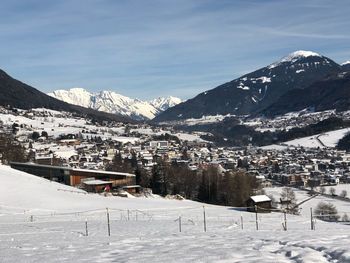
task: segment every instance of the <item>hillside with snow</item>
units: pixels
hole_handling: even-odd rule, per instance
[[[299,89],[303,90],[316,81],[322,80],[327,76],[332,73],[341,71],[341,66],[330,59],[315,52],[299,50],[294,52],[267,66],[256,70],[219,86],[201,93],[185,102],[168,109],[157,116],[154,121],[158,122],[175,121],[194,118],[198,119],[204,116],[227,115],[249,115],[258,113],[271,105],[275,102],[284,94],[289,91]]]
[[[343,138],[344,136],[350,132],[350,128],[343,128],[345,129],[341,129],[327,132],[311,136],[305,137],[300,138],[285,142],[283,144],[290,146],[300,147],[301,146],[311,148],[333,148],[337,145],[339,140]]]
[[[257,224],[254,214],[238,208],[205,205],[206,233],[204,229],[203,204],[191,201],[169,200],[161,198],[127,198],[89,194],[75,188],[59,184],[0,165],[0,240],[1,262],[142,262],[318,262],[348,262],[350,258],[349,249],[346,240],[350,238],[350,226],[340,223],[329,223],[316,220],[316,230],[310,230],[309,208],[314,206],[318,201],[328,201],[322,197],[303,204],[301,215],[287,215],[288,231],[282,231],[283,214],[276,212],[259,214]],[[349,203],[332,199],[342,212],[350,212]],[[301,201],[309,197],[299,190],[296,197]],[[267,190],[273,195],[279,196],[279,188]],[[108,208],[110,224],[110,236],[108,236],[107,209]]]
[[[161,112],[182,102],[181,99],[170,96],[165,98],[161,97],[150,101],[143,101],[138,99],[134,99],[124,96],[112,91],[103,91],[95,93],[88,92],[87,90],[80,88],[73,88],[68,90],[57,90],[47,94],[51,96],[68,103],[78,105],[83,107],[90,108],[100,111],[111,113],[117,113],[137,120],[152,119]]]

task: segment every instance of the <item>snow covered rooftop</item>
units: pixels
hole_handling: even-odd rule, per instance
[[[251,196],[250,198],[256,203],[263,202],[267,202],[272,200],[267,196],[265,195],[257,195],[255,196]]]
[[[90,185],[100,185],[111,184],[112,182],[105,181],[101,180],[86,180],[88,181],[84,181],[83,184]]]
[[[77,168],[72,168],[73,171],[89,172],[93,173],[104,174],[109,174],[113,175],[115,174],[124,176],[129,177],[135,177],[135,175],[134,174],[119,172],[110,171],[96,170],[81,169]]]
[[[70,171],[85,172],[98,174],[115,175],[119,175],[127,177],[135,177],[135,175],[130,173],[117,172],[111,171],[98,170],[88,169],[84,169],[74,168],[59,166],[43,165],[35,163],[28,162],[26,163],[14,162],[10,162],[11,166],[22,166],[39,167],[51,169],[58,169]]]

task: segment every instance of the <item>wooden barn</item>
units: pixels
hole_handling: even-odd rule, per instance
[[[112,188],[112,182],[105,181],[101,180],[97,180],[93,178],[89,178],[82,181],[83,188],[88,192],[92,192],[99,193],[105,192],[107,188],[110,189]]]
[[[255,195],[257,196],[252,196],[248,199],[247,204],[247,211],[251,212],[258,212],[267,213],[271,212],[272,205],[272,201],[268,196],[264,195]],[[256,210],[257,207],[257,211]]]

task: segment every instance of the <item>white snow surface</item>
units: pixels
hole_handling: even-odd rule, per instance
[[[129,142],[134,143],[141,139],[134,137],[128,137],[117,135],[112,134],[107,132],[101,132],[102,128],[94,125],[87,124],[86,120],[81,118],[65,117],[38,117],[26,118],[28,117],[0,113],[0,120],[6,125],[10,125],[15,122],[19,124],[25,124],[29,126],[34,130],[39,132],[46,131],[49,136],[53,136],[56,138],[63,134],[68,134],[70,133],[77,134],[83,130],[96,131],[100,131],[99,136],[103,139],[108,139],[108,138],[125,143]],[[83,137],[87,137],[96,136],[96,134],[86,132],[82,134]],[[117,133],[120,132],[125,128],[112,128],[110,129]],[[16,135],[27,135],[31,132],[30,131],[22,131]],[[48,111],[45,109],[34,109],[37,111]]]
[[[271,78],[269,77],[263,76],[256,79],[257,80],[261,80],[262,84],[263,83],[271,82]]]
[[[350,64],[350,60],[346,61],[342,63],[341,62],[341,66],[342,66]]]
[[[143,101],[138,99],[134,99],[124,96],[112,91],[103,91],[96,93],[92,93],[82,88],[74,88],[67,90],[57,90],[47,94],[48,95],[71,104],[73,104],[106,112],[113,113],[118,113],[127,116],[137,118],[153,119],[156,115],[165,110],[176,105],[181,102],[181,99],[172,96],[165,98],[160,97],[151,101]]]
[[[149,103],[153,106],[160,111],[164,111],[168,109],[169,108],[181,103],[182,101],[181,99],[176,97],[171,96],[164,98],[165,97],[160,97],[150,101]]]
[[[275,62],[269,66],[270,69],[275,67],[283,63],[288,62],[293,63],[302,58],[304,58],[312,56],[321,57],[321,55],[315,52],[309,51],[300,50],[298,51],[293,52],[279,60],[280,61]]]
[[[255,202],[262,202],[271,201],[271,200],[268,196],[264,195],[255,195],[257,196],[252,196],[251,199]]]
[[[291,146],[301,146],[305,147],[314,148],[335,147],[340,139],[344,137],[346,134],[350,132],[350,128],[345,128],[337,130],[336,130],[311,136],[296,139],[282,143]]]
[[[315,231],[310,231],[309,206],[314,206],[317,200],[304,203],[300,216],[287,215],[288,231],[282,231],[283,214],[277,212],[258,214],[258,222],[259,230],[256,230],[255,214],[237,208],[205,205],[207,232],[204,232],[203,217],[203,204],[184,200],[169,200],[161,198],[126,198],[88,194],[81,190],[59,184],[0,165],[0,240],[1,262],[249,262],[349,262],[350,258],[349,246],[346,241],[350,238],[350,226],[342,224],[317,221]],[[111,236],[108,236],[107,219],[107,206],[109,210]],[[350,211],[350,203],[342,202],[341,210]],[[297,198],[301,200],[305,194],[297,192]],[[179,216],[181,216],[181,232],[179,232]],[[88,227],[88,237],[85,231],[85,221]],[[270,189],[269,193],[280,190]],[[340,201],[331,199],[338,205]]]

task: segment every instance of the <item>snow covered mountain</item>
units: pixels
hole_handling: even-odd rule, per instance
[[[21,109],[44,108],[59,111],[64,111],[73,113],[93,119],[99,121],[105,120],[123,122],[133,122],[133,120],[121,114],[112,114],[95,110],[90,108],[81,107],[75,101],[82,98],[78,96],[72,99],[74,104],[70,104],[47,95],[35,88],[13,78],[4,71],[0,69],[0,106],[19,108]]]
[[[160,97],[151,101],[150,100],[150,104],[161,111],[164,111],[171,107],[172,107],[182,102],[181,99],[174,97],[170,96],[165,98],[164,97]]]
[[[284,114],[290,112],[296,112],[308,108],[317,111],[331,110],[335,109],[339,111],[346,111],[350,109],[350,103],[349,99],[350,93],[350,72],[343,72],[331,75],[324,79],[316,82],[304,89],[294,89],[289,91],[284,94],[275,102],[261,112],[263,115],[271,117]]]
[[[112,91],[103,91],[95,93],[91,93],[82,88],[74,88],[67,90],[58,90],[47,94],[55,98],[69,103],[110,113],[117,113],[138,120],[152,119],[157,115],[167,109],[181,103],[181,99],[173,97],[162,98],[158,98],[151,101],[144,101],[137,99],[133,99],[119,94]]]
[[[316,81],[320,80],[332,73],[341,71],[341,66],[330,59],[317,53],[310,51],[304,51],[300,50],[292,53],[271,64],[207,91],[201,93],[195,97],[177,105],[165,111],[157,116],[154,121],[159,122],[170,121],[193,118],[200,118],[203,116],[225,115],[229,114],[240,115],[245,115],[259,112],[269,106],[280,98],[284,94],[289,91],[295,89],[302,89],[306,88]]]
[[[342,68],[342,70],[344,70],[349,71],[350,69],[350,61],[347,61],[341,64]]]

